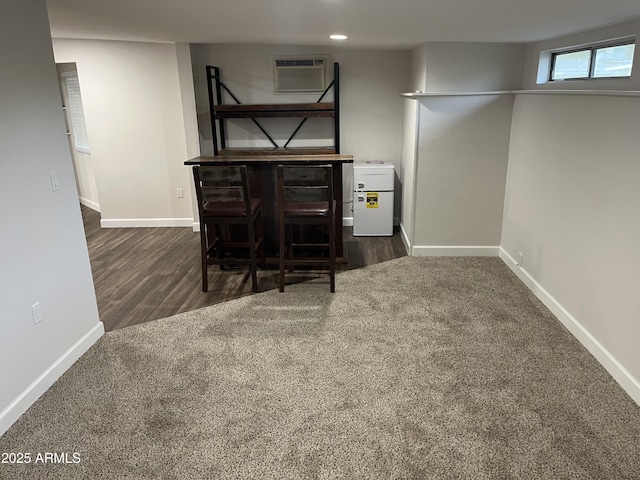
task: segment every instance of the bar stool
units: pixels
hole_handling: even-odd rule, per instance
[[[331,165],[277,165],[277,187],[279,230],[279,291],[283,293],[285,285],[285,267],[292,273],[295,265],[328,266],[330,279],[330,292],[335,293],[336,247],[336,237],[335,226],[336,204],[333,195],[333,173]],[[300,241],[296,241],[294,229],[306,225],[320,225],[324,235],[321,242],[308,242],[299,234]],[[312,251],[318,252],[312,256],[308,253]]]
[[[233,265],[248,265],[251,275],[253,292],[258,292],[257,273],[258,260],[265,266],[263,199],[251,197],[247,166],[241,166],[194,166],[193,171],[199,215],[200,227],[202,274],[202,291],[208,291],[208,265],[219,265],[221,269]],[[246,240],[235,232],[236,238],[228,231],[231,225],[246,225]]]

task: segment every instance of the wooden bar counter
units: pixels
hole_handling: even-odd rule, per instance
[[[316,165],[331,164],[333,169],[334,198],[337,206],[335,232],[340,232],[336,240],[336,254],[340,263],[345,263],[342,233],[343,201],[342,164],[347,163],[353,163],[353,156],[342,154],[297,154],[289,151],[284,154],[270,154],[259,153],[248,155],[201,156],[188,160],[184,164],[188,166],[199,165],[246,165],[250,167],[252,174],[254,193],[262,196],[264,203],[265,225],[265,244],[267,257],[276,257],[278,248],[278,222],[276,180],[276,166],[281,164],[292,165]]]

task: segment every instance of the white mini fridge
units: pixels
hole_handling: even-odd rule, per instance
[[[394,187],[395,179],[394,166],[391,162],[379,161],[362,161],[353,163],[354,194],[353,207],[353,236],[389,236],[393,235]]]

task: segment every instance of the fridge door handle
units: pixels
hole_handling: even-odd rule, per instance
[[[364,182],[358,182],[357,187],[359,189],[363,189],[365,185]]]
[[[364,202],[365,200],[365,196],[363,195],[358,195],[357,197],[357,201],[360,202]]]

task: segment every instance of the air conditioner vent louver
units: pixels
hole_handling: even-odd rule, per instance
[[[282,59],[276,59],[275,61],[277,67],[296,66],[324,66],[324,59],[292,59],[288,60]]]
[[[327,59],[325,55],[318,57],[274,58],[274,93],[298,93],[321,92],[325,90],[326,86],[326,65]]]

